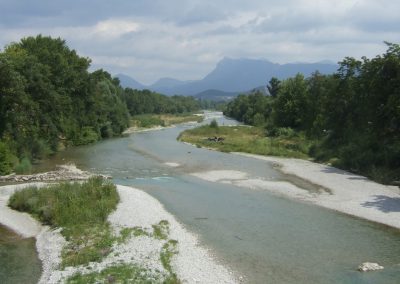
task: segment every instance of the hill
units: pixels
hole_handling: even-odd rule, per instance
[[[190,95],[197,96],[199,93],[206,92],[210,93],[210,90],[232,93],[236,93],[247,92],[255,88],[266,85],[272,76],[282,80],[293,76],[300,72],[307,77],[317,70],[323,74],[331,74],[337,70],[337,65],[325,62],[313,63],[297,63],[281,64],[273,63],[267,60],[247,59],[239,59],[223,58],[210,73],[201,80],[191,81],[184,81],[168,78],[164,78],[149,86],[144,86],[131,78],[135,82],[138,84],[136,88],[147,88],[154,91],[168,95]],[[124,78],[120,77],[122,86],[130,87],[134,84],[129,82],[124,74]]]

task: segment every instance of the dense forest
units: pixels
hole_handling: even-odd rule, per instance
[[[316,71],[310,78],[305,78],[300,74],[283,81],[273,78],[269,81],[268,88],[270,96],[264,96],[258,92],[250,95],[241,95],[227,105],[225,114],[247,124],[265,127],[267,136],[277,136],[304,135],[308,141],[312,141],[312,145],[309,149],[309,155],[320,161],[329,162],[336,166],[369,176],[376,180],[388,183],[399,183],[400,179],[400,45],[387,43],[388,48],[385,54],[369,59],[364,57],[360,60],[348,57],[339,63],[339,67],[336,73],[332,75],[322,75]]]
[[[129,126],[130,115],[146,113],[178,113],[194,111],[200,108],[200,103],[193,98],[180,96],[168,97],[145,90],[141,91],[121,88],[118,80],[102,69],[89,73],[90,59],[78,56],[76,52],[68,48],[65,41],[59,38],[55,39],[39,35],[35,37],[27,37],[17,43],[13,43],[5,47],[4,51],[0,52],[0,174],[7,174],[14,170],[18,172],[30,171],[31,162],[45,157],[67,146],[88,144],[103,138],[119,135]]]

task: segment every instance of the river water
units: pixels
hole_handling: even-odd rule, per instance
[[[39,280],[41,269],[41,264],[36,254],[35,245],[35,241],[33,238],[23,239],[0,225],[0,283],[4,284],[27,283],[25,284],[35,283]]]
[[[284,198],[278,197],[265,191],[240,188],[232,185],[208,182],[194,177],[189,173],[213,170],[234,170],[273,181],[296,181],[274,170],[271,164],[256,159],[201,149],[175,141],[179,133],[194,125],[181,125],[177,127],[156,131],[136,133],[124,138],[110,139],[93,145],[74,148],[58,154],[51,160],[41,166],[41,170],[51,169],[54,165],[73,162],[80,168],[100,173],[112,175],[115,183],[137,187],[157,198],[186,228],[198,234],[201,244],[211,248],[218,260],[244,276],[245,282],[252,283],[400,283],[400,231],[392,229],[325,209]],[[356,272],[357,265],[366,261],[377,262],[386,267],[383,271],[367,273]],[[209,112],[209,119],[216,115],[219,124],[236,124],[236,122]],[[164,163],[178,163],[180,167],[170,167]]]

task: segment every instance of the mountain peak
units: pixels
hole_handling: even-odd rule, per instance
[[[147,87],[143,84],[142,84],[136,80],[131,77],[127,75],[123,74],[120,73],[115,76],[116,77],[120,80],[121,85],[124,87],[128,87],[134,89],[144,89]]]

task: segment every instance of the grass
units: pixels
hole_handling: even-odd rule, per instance
[[[157,126],[168,126],[181,123],[190,122],[200,122],[203,120],[203,116],[198,116],[191,113],[185,113],[181,114],[145,114],[133,116],[131,120],[131,126],[142,128],[149,128]]]
[[[45,188],[30,187],[15,193],[9,200],[9,206],[16,210],[29,213],[43,223],[55,227],[62,227],[61,232],[68,242],[62,253],[62,267],[86,264],[92,261],[99,261],[111,252],[112,245],[116,240],[111,231],[110,225],[107,221],[107,217],[116,207],[119,197],[115,186],[99,177],[89,179],[86,183],[63,183],[56,185],[51,185]]]
[[[76,274],[68,279],[67,282],[69,284],[83,284],[106,283],[175,283],[173,282],[166,282],[171,278],[168,276],[162,281],[159,279],[165,277],[160,277],[159,273],[153,272],[140,267],[139,266],[123,264],[124,265],[117,265],[109,267],[105,269],[100,272],[95,272],[87,274]]]
[[[173,274],[171,263],[172,257],[176,254],[178,253],[177,248],[177,243],[179,243],[175,240],[167,240],[169,241],[164,244],[160,253],[160,259],[162,264],[164,268],[172,274]]]
[[[179,135],[178,140],[194,144],[199,147],[203,147],[210,148],[225,152],[243,152],[262,155],[280,156],[306,159],[309,158],[308,154],[311,143],[305,139],[305,137],[300,134],[285,135],[270,137],[266,137],[266,131],[260,127],[238,126],[233,127],[225,126],[206,125],[200,127],[184,131]],[[208,140],[209,137],[221,137],[225,140],[218,142]]]
[[[155,239],[165,240],[168,238],[169,234],[169,222],[165,220],[163,220],[158,223],[160,224],[152,225],[153,229],[153,237],[157,238]]]

